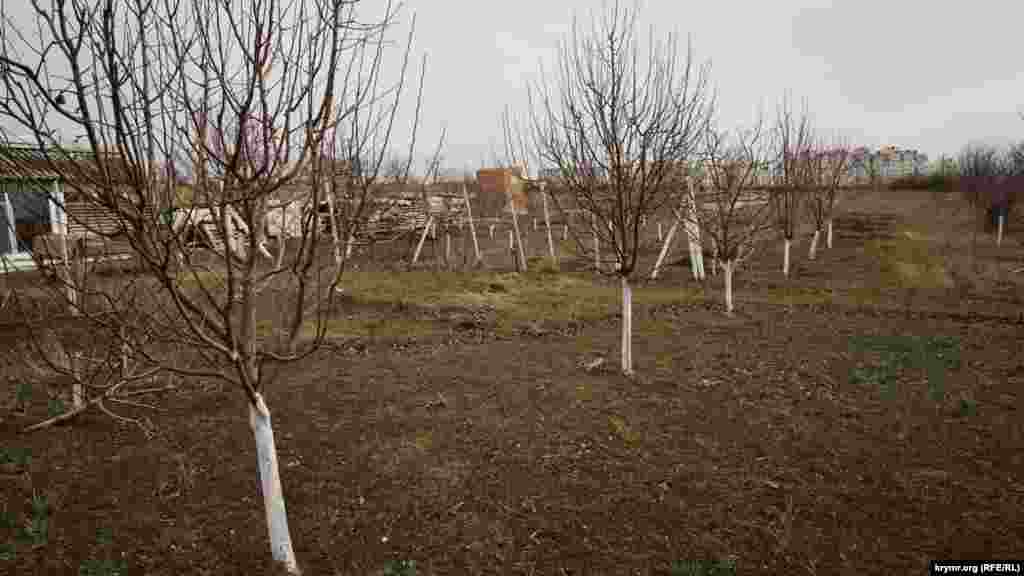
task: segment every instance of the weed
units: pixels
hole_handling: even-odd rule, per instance
[[[623,418],[616,416],[609,417],[609,422],[613,430],[618,437],[627,444],[632,445],[637,444],[640,440],[640,435],[629,427],[627,423]]]
[[[15,548],[13,544],[7,543],[0,543],[0,561],[9,562],[15,560],[17,556]]]
[[[973,417],[976,413],[977,405],[975,400],[967,398],[961,398],[959,403],[958,412],[959,417],[964,418]]]
[[[27,402],[31,399],[32,391],[31,385],[26,382],[19,382],[16,387],[15,396],[17,404],[20,410],[24,411],[26,408]]]
[[[417,572],[416,567],[416,562],[413,560],[393,560],[385,564],[383,571],[383,576],[416,576]]]
[[[119,576],[125,573],[126,565],[122,559],[108,559],[89,559],[83,562],[79,569],[79,576]]]
[[[31,516],[25,523],[17,537],[21,542],[29,545],[34,548],[44,546],[48,542],[49,530],[48,532],[49,525],[50,505],[45,495],[34,494],[32,498],[31,507]]]
[[[104,550],[103,558],[92,558],[88,559],[81,564],[78,572],[79,576],[119,576],[126,573],[126,563],[123,559],[117,558],[111,558],[111,553],[109,549],[113,542],[113,536],[112,531],[108,528],[101,528],[97,530],[96,539],[97,547]]]
[[[20,468],[26,467],[31,461],[31,453],[28,448],[20,447],[0,447],[0,464],[12,464]]]
[[[685,561],[673,563],[670,569],[670,576],[735,576],[736,572],[735,562],[731,560],[708,561]]]
[[[64,402],[59,398],[51,398],[48,403],[48,415],[51,417],[59,415],[64,413],[66,409]]]

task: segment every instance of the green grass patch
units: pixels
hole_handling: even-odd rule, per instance
[[[958,369],[960,365],[960,342],[956,337],[935,336],[869,335],[852,337],[850,341],[851,350],[858,356],[862,363],[851,372],[851,382],[860,385],[877,386],[884,397],[890,398],[896,393],[896,382],[901,375],[915,372],[924,376],[927,383],[929,397],[938,403],[945,398],[945,376],[948,371]]]
[[[912,230],[905,230],[894,238],[874,241],[869,245],[871,253],[878,259],[883,282],[896,285],[905,289],[949,288],[953,286],[953,280],[948,268],[940,254],[936,253],[934,243],[930,238]]]
[[[595,320],[617,313],[621,304],[621,289],[618,282],[604,282],[592,275],[572,273],[555,273],[543,270],[521,274],[482,272],[442,272],[419,270],[401,273],[358,271],[346,275],[345,286],[356,302],[371,304],[404,304],[412,307],[429,308],[453,307],[458,308],[488,307],[495,311],[500,323],[519,324],[540,318],[555,322]],[[657,305],[699,297],[697,288],[660,285],[634,287],[634,303],[640,305]]]

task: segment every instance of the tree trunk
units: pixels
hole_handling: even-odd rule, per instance
[[[444,257],[446,266],[451,266],[451,237],[450,233],[446,227],[445,238],[445,250]]]
[[[509,202],[512,212],[513,229],[515,234],[516,243],[517,247],[516,254],[518,256],[516,270],[518,271],[525,272],[527,271],[527,264],[524,246],[523,245],[523,239],[519,225],[518,218],[517,209],[514,202],[510,197]]]
[[[568,226],[567,224],[563,224],[563,228],[562,241],[566,241],[568,237]]]
[[[784,241],[784,257],[783,270],[784,276],[789,277],[790,269],[790,263],[791,241],[788,237]]]
[[[343,260],[337,221],[333,195],[333,191],[325,182],[326,193],[330,222],[330,229],[332,237],[335,262],[335,266],[341,267]],[[313,207],[318,210],[319,207]]]
[[[1001,209],[998,219],[997,242],[997,247],[1001,245],[1003,237],[1004,231],[1004,227],[1005,217]]]
[[[832,249],[833,245],[833,222],[830,217],[827,222],[827,237],[826,235],[827,240],[826,245],[828,249]]]
[[[494,238],[494,232],[496,225],[494,224],[490,224],[489,227],[489,237],[492,241]]]
[[[288,524],[285,504],[280,476],[276,449],[269,411],[262,396],[257,392],[255,405],[250,404],[250,424],[255,438],[262,495],[264,500],[268,531],[273,559],[284,567],[289,574],[300,574],[293,548]]]
[[[657,224],[657,237],[659,242],[663,241],[663,236],[662,223],[659,221]]]
[[[735,267],[735,261],[731,260],[723,260],[722,265],[724,275],[725,297],[726,311],[727,315],[732,316],[734,311],[733,292],[733,274]]]
[[[817,248],[820,235],[820,230],[815,230],[810,244],[809,251],[809,260],[815,260],[816,258]]]
[[[595,264],[595,268],[598,272],[601,270],[600,259],[600,242],[597,229],[597,219],[596,215],[592,214],[592,219],[591,226],[592,224]]]
[[[553,266],[557,266],[558,263],[552,236],[550,217],[546,193],[543,189],[541,192],[543,205],[544,217],[548,242],[550,259]]]
[[[423,233],[416,247],[411,263],[416,264],[420,255],[422,248],[424,244],[433,221],[433,216],[429,216],[425,224]]]
[[[467,215],[470,233],[472,237],[475,257],[474,266],[476,266],[480,264],[482,260],[478,240],[476,233],[469,197],[465,185],[462,186],[463,197],[466,204]]]
[[[622,352],[622,370],[625,375],[633,375],[633,370],[631,348],[632,326],[632,294],[629,280],[626,276],[622,276]]]
[[[652,271],[650,278],[652,279],[656,279],[659,273],[661,267],[669,251],[672,240],[678,228],[678,222],[677,220],[669,230],[664,242],[658,258]]]

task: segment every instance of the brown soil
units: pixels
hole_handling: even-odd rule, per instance
[[[400,347],[379,343],[333,348],[286,372],[268,391],[295,549],[306,574],[379,574],[389,560],[414,560],[421,574],[666,574],[675,560],[733,559],[740,574],[924,574],[928,560],[1008,558],[1024,552],[1024,397],[1024,331],[1019,284],[1002,296],[974,293],[967,308],[949,291],[924,292],[907,312],[896,293],[893,306],[803,302],[785,295],[825,283],[838,293],[879,271],[862,250],[868,238],[897,234],[910,217],[852,205],[836,224],[836,246],[808,263],[804,241],[794,253],[795,277],[781,279],[781,246],[770,245],[737,276],[737,317],[725,318],[720,311],[718,277],[710,300],[648,308],[638,289],[634,344],[638,378],[617,375],[617,315],[582,326],[483,338],[473,328],[452,324],[450,335]],[[0,411],[0,446],[31,451],[30,463],[5,463],[0,471],[0,511],[19,522],[29,516],[33,494],[46,496],[51,508],[47,540],[36,547],[18,542],[14,559],[0,560],[0,573],[75,574],[88,559],[122,558],[128,574],[266,574],[269,551],[244,398],[239,391],[193,381],[188,389],[163,399],[153,440],[98,413],[35,435],[17,433],[46,412]],[[917,368],[895,368],[884,385],[853,378],[880,358],[851,344],[862,337],[953,337],[960,363],[944,368],[940,387]],[[682,266],[669,270],[664,282],[691,282]],[[605,355],[605,366],[588,372],[579,363]],[[0,542],[15,542],[13,527],[0,527]],[[1014,242],[1003,249],[1020,260],[1024,250]],[[97,542],[99,529],[110,530],[112,542]],[[402,313],[380,307],[382,317]]]

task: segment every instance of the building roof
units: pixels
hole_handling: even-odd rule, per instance
[[[66,179],[71,170],[68,164],[77,164],[78,170],[83,167],[82,163],[93,164],[95,156],[89,148],[77,147],[64,147],[47,150],[42,149],[35,145],[19,143],[0,144],[0,178],[13,179]]]

